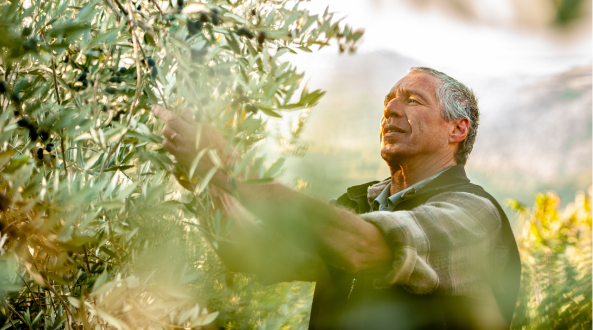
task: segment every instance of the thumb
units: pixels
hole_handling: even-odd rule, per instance
[[[176,119],[176,114],[173,112],[162,106],[158,105],[154,105],[151,110],[155,117],[159,118],[160,119],[166,123],[168,123]]]

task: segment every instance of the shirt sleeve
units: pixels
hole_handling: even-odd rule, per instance
[[[386,276],[377,280],[375,286],[386,287],[396,284],[401,285],[409,291],[416,294],[424,294],[435,293],[449,295],[462,295],[469,296],[480,295],[489,291],[488,276],[492,273],[491,254],[496,245],[496,241],[501,225],[501,218],[495,206],[487,199],[473,194],[462,192],[446,192],[433,197],[424,204],[409,211],[399,211],[391,212],[381,211],[362,214],[362,218],[378,227],[392,250],[394,257],[391,269]]]

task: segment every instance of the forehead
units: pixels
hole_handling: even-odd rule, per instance
[[[422,72],[412,72],[401,78],[392,88],[386,97],[390,99],[393,98],[398,94],[415,94],[424,98],[436,100],[436,89],[441,83],[440,79],[430,74]]]

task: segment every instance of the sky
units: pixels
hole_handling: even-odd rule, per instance
[[[435,6],[416,7],[403,0],[380,1],[342,0],[316,0],[305,4],[314,13],[322,13],[326,6],[339,17],[347,16],[344,22],[356,28],[365,28],[365,34],[358,52],[393,51],[445,72],[468,73],[482,76],[527,75],[542,76],[561,72],[575,66],[591,64],[592,50],[590,24],[585,23],[585,33],[582,27],[578,33],[553,33],[549,27],[541,25],[523,26],[516,24],[517,13],[512,11],[511,0],[485,0],[477,1],[476,13],[479,19],[471,21],[458,18]],[[333,48],[322,51],[335,52]]]

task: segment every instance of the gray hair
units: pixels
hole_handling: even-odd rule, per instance
[[[469,120],[469,129],[466,137],[459,145],[458,149],[455,154],[457,164],[465,165],[473,147],[476,137],[479,124],[479,111],[476,97],[471,89],[455,79],[446,74],[430,68],[424,67],[411,67],[408,73],[419,72],[427,73],[440,79],[441,83],[436,92],[438,100],[442,108],[441,116],[447,121],[465,118]]]

